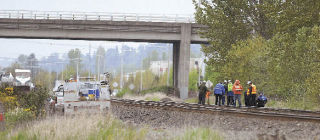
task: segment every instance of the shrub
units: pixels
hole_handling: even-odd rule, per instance
[[[5,111],[13,109],[17,107],[18,105],[17,97],[13,95],[9,95],[8,93],[4,92],[0,92],[0,102],[3,104],[4,108]]]
[[[129,90],[126,88],[123,89],[116,94],[116,97],[122,97],[127,93],[128,93]]]
[[[153,93],[158,92],[166,93],[167,95],[172,94],[173,94],[174,90],[178,90],[173,87],[169,86],[159,86],[161,87],[156,87],[141,91],[141,94]]]
[[[5,118],[6,126],[7,128],[11,128],[15,126],[16,125],[32,120],[35,117],[33,113],[29,110],[21,108],[17,108],[13,110],[9,110],[6,114],[5,112]]]
[[[181,136],[176,138],[178,140],[198,140],[202,139],[209,140],[220,140],[225,139],[217,132],[216,132],[209,128],[195,128],[197,129],[192,129],[188,130],[184,133],[185,134]]]
[[[21,106],[19,107],[26,108],[30,108],[31,110],[31,111],[35,112],[35,114],[38,118],[38,116],[44,114],[43,111],[45,106],[45,102],[48,97],[49,97],[48,90],[45,88],[40,86],[36,86],[35,89],[30,92],[26,94],[21,94],[19,98],[19,102]]]

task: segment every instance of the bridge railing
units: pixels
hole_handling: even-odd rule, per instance
[[[22,10],[18,11],[14,10],[0,10],[0,18],[19,19],[39,19],[54,20],[52,19],[59,20],[94,20],[115,21],[135,21],[156,22],[168,22],[189,23],[194,23],[195,21],[193,16],[191,15],[175,15],[171,14],[167,15],[155,14],[143,14],[113,13],[91,12],[75,12],[53,11],[30,11]]]

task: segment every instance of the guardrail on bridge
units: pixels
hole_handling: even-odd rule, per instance
[[[150,14],[118,13],[114,13],[92,12],[76,12],[54,11],[38,11],[16,10],[0,10],[0,18],[19,19],[36,19],[57,20],[93,20],[114,21],[131,21],[152,22],[167,22],[188,23],[195,23],[195,20],[193,15],[178,15],[170,14],[166,15],[156,14]]]

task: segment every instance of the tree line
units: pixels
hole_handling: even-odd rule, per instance
[[[198,3],[194,0],[193,2],[196,8],[195,17],[198,23],[209,26],[207,31],[200,31],[201,36],[209,39],[209,45],[202,45],[202,50],[208,59],[206,62],[208,65],[206,78],[216,82],[226,79],[234,80],[239,79],[244,85],[245,81],[252,80],[257,86],[258,90],[272,97],[288,101],[295,101],[303,99],[308,103],[319,103],[320,99],[319,89],[320,75],[320,11],[320,1],[316,0],[238,0],[231,1],[225,0],[220,0],[202,1]]]

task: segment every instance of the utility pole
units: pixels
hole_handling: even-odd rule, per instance
[[[91,42],[89,45],[89,79],[91,76]]]
[[[105,56],[105,55],[102,57],[103,59],[102,63],[103,61],[103,73],[106,72],[106,64],[105,59],[106,61]]]
[[[78,83],[79,80],[79,63],[77,63],[77,78],[76,79]]]
[[[80,51],[78,52],[78,56],[77,69],[77,83],[79,80],[79,70],[80,56]]]
[[[200,84],[200,62],[198,62],[198,81]]]
[[[167,86],[169,86],[170,72],[170,63],[169,65],[170,59],[169,45],[170,46],[169,44],[167,48],[168,50],[168,62],[167,75]]]
[[[143,64],[143,56],[141,53],[141,58],[142,56],[141,61],[140,75],[140,93],[142,90],[142,81],[143,83],[142,79],[143,80],[142,76]]]
[[[123,85],[123,53],[125,52],[122,52],[124,50],[122,50],[120,55],[122,56],[120,56],[121,58],[121,69],[120,82],[120,89],[122,89]]]
[[[97,62],[98,64],[97,69],[98,81],[100,81],[100,55],[97,55],[98,59]]]

